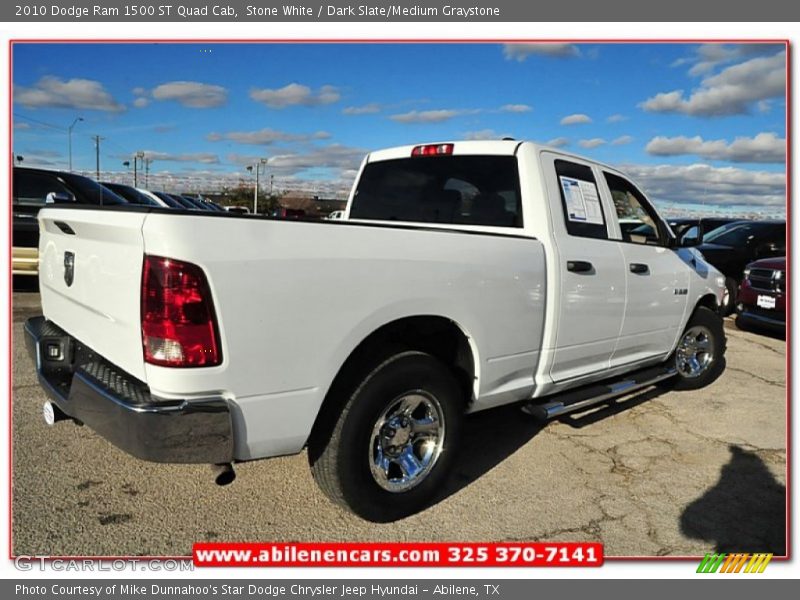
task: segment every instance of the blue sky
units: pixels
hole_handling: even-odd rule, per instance
[[[785,176],[785,57],[783,45],[609,44],[15,44],[13,49],[14,151],[27,164],[63,169],[67,164],[67,128],[77,116],[85,119],[73,129],[73,166],[78,172],[95,170],[93,135],[101,135],[101,168],[107,178],[127,178],[123,160],[140,150],[152,158],[153,187],[231,182],[247,176],[244,166],[264,156],[277,187],[337,191],[348,187],[362,155],[370,149],[426,141],[509,136],[546,142],[626,168],[662,206],[672,209],[750,210],[783,215]]]

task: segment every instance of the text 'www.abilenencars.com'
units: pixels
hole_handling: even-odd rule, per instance
[[[582,542],[574,543],[334,543],[196,543],[193,549],[193,558],[195,566],[407,566],[411,567],[432,566],[580,566],[595,567],[603,564],[603,545],[598,543]]]

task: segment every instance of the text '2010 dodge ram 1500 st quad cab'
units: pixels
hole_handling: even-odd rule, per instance
[[[310,222],[171,211],[143,207],[97,210],[76,207],[46,208],[40,212],[40,283],[44,316],[26,322],[27,341],[48,397],[44,417],[82,422],[127,452],[150,461],[218,464],[219,480],[232,479],[232,462],[301,452],[306,446],[314,478],[329,498],[371,521],[394,520],[425,507],[452,468],[463,415],[510,403],[524,403],[528,412],[545,419],[663,381],[687,390],[709,384],[724,368],[725,337],[718,312],[725,281],[694,249],[679,247],[671,231],[636,185],[612,167],[526,142],[500,141],[433,144],[376,151],[365,157],[342,220]],[[635,219],[652,226],[644,236],[622,231],[619,221]]]

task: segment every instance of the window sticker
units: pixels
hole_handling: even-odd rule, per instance
[[[597,186],[592,182],[564,176],[559,176],[565,200],[569,221],[601,225],[604,223]]]

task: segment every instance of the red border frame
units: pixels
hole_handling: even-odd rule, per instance
[[[518,38],[505,39],[489,38],[419,38],[348,38],[344,39],[326,38],[272,39],[254,38],[227,39],[221,38],[138,38],[134,39],[114,38],[62,38],[54,39],[21,38],[8,40],[9,79],[8,84],[9,111],[8,120],[9,126],[8,147],[13,172],[13,44],[54,44],[58,43],[103,44],[144,44],[149,43],[194,44],[201,43],[234,44],[258,43],[263,44],[449,44],[457,43],[484,44],[528,43],[621,44],[685,44],[718,43],[723,44],[784,43],[786,53],[786,80],[785,103],[786,154],[785,169],[786,175],[787,289],[791,290],[791,153],[791,44],[788,38],[762,38],[742,39],[714,38],[708,39],[688,38],[684,39],[676,38],[653,39],[643,38],[620,39],[608,38],[546,38],[540,39]],[[791,300],[787,306],[786,323],[786,528],[786,556],[773,557],[774,561],[790,561],[792,557],[791,518],[791,393],[792,389],[791,370]],[[12,367],[13,349],[13,296],[12,253],[9,252],[8,287],[9,356],[8,405],[9,428],[8,457],[9,478],[8,485],[8,557],[13,560],[12,502],[13,430],[13,371]],[[48,560],[93,560],[136,559],[187,560],[190,556],[66,556],[48,557]],[[698,561],[701,556],[605,556],[606,562],[641,561]],[[8,203],[8,243],[11,250],[13,228],[12,203]],[[8,178],[8,198],[12,197],[12,177]]]

